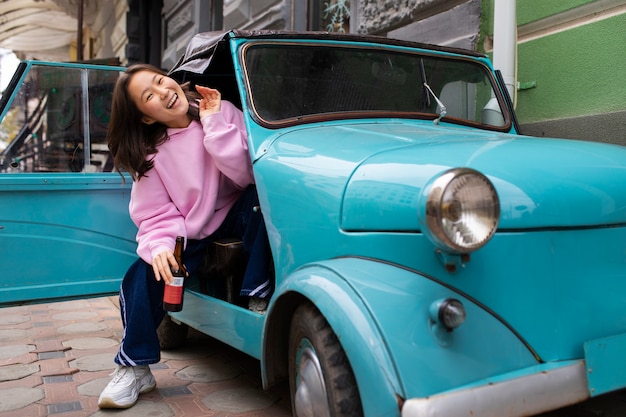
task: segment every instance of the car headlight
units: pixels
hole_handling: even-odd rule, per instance
[[[432,303],[429,309],[430,318],[432,323],[437,324],[444,327],[447,331],[451,331],[457,328],[463,324],[466,318],[466,311],[464,305],[457,299],[451,298],[447,298],[442,300],[438,300]]]
[[[425,208],[422,204],[420,218],[422,225],[426,226],[423,231],[435,245],[446,252],[458,254],[466,254],[481,248],[490,240],[497,228],[500,216],[500,208],[499,199],[495,188],[489,179],[478,171],[468,168],[456,168],[445,172],[433,180],[430,186],[425,188]]]

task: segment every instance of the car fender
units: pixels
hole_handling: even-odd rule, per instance
[[[357,381],[365,415],[387,416],[398,415],[404,397],[402,388],[397,376],[394,362],[378,327],[367,306],[342,272],[340,265],[335,265],[331,262],[322,262],[307,265],[295,271],[276,288],[273,301],[267,313],[264,330],[262,359],[261,363],[263,380],[265,388],[288,376],[288,340],[291,317],[297,306],[310,301],[323,315],[337,336],[349,360]]]
[[[278,375],[287,374],[287,365],[280,369],[274,361],[287,357],[287,343],[290,317],[298,304],[307,301],[314,304],[324,316],[337,335],[350,361],[357,381],[366,415],[388,415],[394,406],[397,413],[404,399],[417,397],[422,398],[482,379],[538,364],[540,359],[509,325],[491,311],[470,298],[431,276],[373,259],[346,257],[306,265],[294,272],[278,288],[266,321],[263,347],[264,369],[270,382]],[[467,309],[467,321],[452,332],[437,325],[431,314],[431,307],[445,298],[458,298]]]

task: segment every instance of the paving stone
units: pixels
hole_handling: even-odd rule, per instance
[[[119,345],[119,342],[116,340],[111,338],[95,337],[85,337],[81,338],[76,338],[61,342],[65,346],[71,347],[73,349],[81,350],[100,349],[104,349],[115,346]]]
[[[239,369],[235,367],[216,360],[211,360],[204,364],[192,365],[188,366],[175,373],[179,379],[197,382],[213,382],[222,380],[233,379],[241,373]]]
[[[189,395],[193,393],[190,390],[187,386],[175,386],[173,387],[158,388],[160,393],[163,397],[170,397],[182,395]]]
[[[114,415],[117,417],[139,417],[143,416],[150,417],[174,417],[175,414],[169,405],[161,402],[143,401],[139,401],[133,407],[125,410],[115,410]],[[112,415],[111,410],[102,410],[90,415],[90,417],[104,417]]]
[[[64,358],[65,356],[65,352],[61,351],[54,351],[52,352],[43,352],[38,354],[39,361],[40,360],[52,359],[57,358]]]
[[[66,413],[68,412],[82,410],[82,406],[80,402],[74,401],[75,402],[70,402],[55,404],[48,405],[48,413],[51,414]]]
[[[73,312],[68,312],[56,314],[55,313],[52,317],[53,320],[63,320],[67,321],[78,320],[84,320],[96,317],[99,315],[95,312],[91,311],[71,311]]]
[[[13,325],[20,324],[26,322],[30,320],[30,317],[27,315],[5,315],[3,314],[0,318],[0,325]]]
[[[0,381],[4,381],[17,380],[33,374],[39,372],[40,368],[38,364],[33,363],[31,364],[16,364],[8,365],[0,367]]]
[[[71,300],[73,301],[68,301],[55,303],[51,303],[47,305],[50,310],[82,310],[91,308],[91,304],[89,300]]]
[[[65,351],[71,349],[68,347],[64,347],[61,341],[56,338],[55,339],[41,340],[37,340],[36,349],[36,353],[48,352],[61,351]]]
[[[69,367],[77,368],[81,371],[98,371],[111,369],[115,369],[116,365],[114,361],[114,353],[105,353],[103,354],[91,355],[83,356],[69,362]]]
[[[8,307],[2,308],[3,314],[12,315],[29,314],[30,312],[31,307],[27,306],[16,306],[14,307]]]
[[[34,322],[33,325],[33,327],[50,327],[55,325],[55,323],[53,322]]]
[[[108,327],[106,324],[98,322],[85,322],[83,323],[74,323],[58,327],[57,330],[60,333],[68,334],[85,333],[96,333],[103,330],[107,329]]]
[[[37,388],[11,388],[0,390],[0,412],[16,410],[43,399],[45,395],[44,390]]]
[[[0,347],[0,359],[6,359],[15,357],[23,355],[32,352],[37,348],[33,345],[27,344],[21,344],[19,345],[14,345],[4,346]]]
[[[40,376],[54,376],[71,375],[75,373],[79,372],[79,370],[75,368],[68,367],[68,360],[65,356],[61,358],[53,358],[42,360],[38,362],[41,368],[40,372]]]
[[[89,396],[93,396],[98,397],[103,390],[112,378],[110,377],[106,377],[102,378],[98,378],[85,383],[78,386],[77,390],[80,395]]]
[[[2,329],[0,332],[0,342],[10,341],[23,339],[28,336],[28,331],[23,329]]]
[[[271,397],[261,390],[252,388],[235,388],[231,389],[217,391],[210,395],[203,398],[202,401],[209,409],[228,412],[236,412],[241,413],[268,408],[278,400]]]
[[[43,377],[43,380],[44,384],[56,383],[71,382],[73,381],[73,377],[70,375],[62,375],[58,376],[49,376]]]
[[[161,353],[161,358],[167,360],[167,359],[182,360],[188,360],[204,358],[213,354],[215,351],[205,344],[192,344],[180,348],[175,350],[163,350]]]

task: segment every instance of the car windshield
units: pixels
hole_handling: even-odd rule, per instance
[[[477,61],[388,49],[299,43],[287,44],[256,43],[248,46],[243,53],[243,63],[253,110],[261,123],[268,125],[305,122],[311,118],[320,119],[367,117],[399,117],[428,118],[491,128],[503,127],[508,123],[493,87],[489,69]]]

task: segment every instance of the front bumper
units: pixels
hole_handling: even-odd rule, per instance
[[[492,380],[481,382],[468,387],[423,398],[415,398],[407,400],[402,409],[402,417],[468,417],[472,416],[489,417],[512,417],[532,415],[577,403],[590,398],[585,360],[567,362],[556,367],[552,364],[544,364],[503,376],[496,381]]]
[[[579,360],[545,363],[479,381],[463,387],[423,398],[413,398],[406,401],[402,409],[402,417],[516,417],[532,415],[578,403],[595,396],[626,387],[626,357],[623,353],[626,349],[626,333],[590,340],[584,343],[584,358]]]

